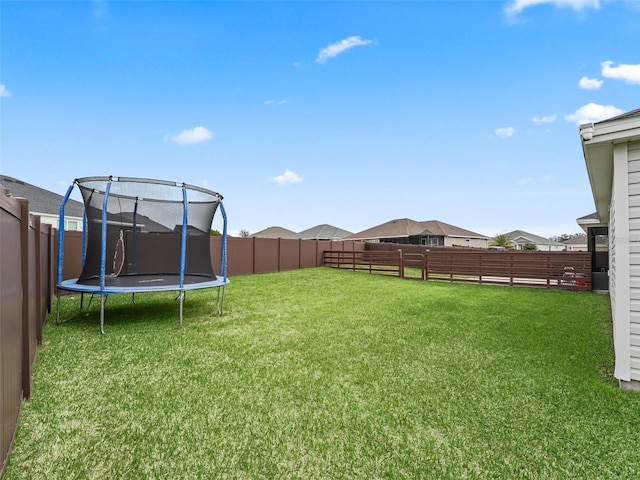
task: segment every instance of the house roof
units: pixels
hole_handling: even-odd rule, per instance
[[[400,238],[418,235],[433,235],[451,237],[461,237],[486,238],[486,236],[467,230],[436,220],[420,222],[407,218],[393,220],[351,235],[345,238],[349,240],[363,240],[389,238]]]
[[[586,245],[588,240],[587,239],[587,235],[579,235],[568,239],[563,242],[562,243],[566,245]]]
[[[305,230],[298,233],[298,237],[302,239],[332,240],[340,240],[352,234],[353,233],[331,225],[325,224],[321,224]]]
[[[29,207],[31,212],[36,214],[59,215],[61,203],[64,197],[63,196],[9,176],[3,175],[0,178],[0,184],[4,187],[9,189],[14,197],[21,197],[29,200]],[[65,211],[65,215],[76,217],[83,217],[84,211],[84,206],[81,202],[71,199],[66,202]]]
[[[621,115],[599,122],[580,125],[579,130],[585,160],[597,213],[599,221],[606,224],[609,216],[608,208],[611,200],[613,179],[613,153],[615,145],[632,141],[640,141],[640,109],[636,109]]]
[[[419,222],[424,228],[424,233],[429,233],[434,235],[438,235],[450,237],[465,237],[488,238],[484,235],[474,232],[436,220]]]
[[[295,239],[299,238],[297,233],[279,226],[273,226],[250,235],[250,237],[265,238],[276,238]]]
[[[594,213],[576,219],[577,224],[587,233],[589,227],[595,227],[606,226],[608,222],[603,222],[599,220],[598,212],[592,212]]]
[[[515,230],[505,234],[508,236],[516,243],[530,243],[538,245],[555,245],[562,246],[562,243],[521,230]]]

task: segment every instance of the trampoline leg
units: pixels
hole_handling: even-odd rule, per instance
[[[81,293],[80,308],[81,312],[83,309],[84,297],[84,293]]]
[[[101,302],[100,321],[100,329],[102,334],[105,334],[104,327],[104,308],[106,295],[101,295]]]
[[[183,327],[182,326],[183,316],[183,305],[184,293],[182,290],[179,295],[180,304],[179,309],[179,328]]]
[[[56,325],[59,325],[60,311],[60,295],[59,290],[56,295],[56,301],[57,305],[56,310],[57,310],[56,317]]]
[[[223,312],[224,305],[225,287],[223,286],[221,287],[222,291],[221,294],[221,298],[219,302],[219,315],[222,316]],[[220,297],[220,289],[219,291],[219,299]]]
[[[132,293],[132,303],[135,304],[135,293]]]

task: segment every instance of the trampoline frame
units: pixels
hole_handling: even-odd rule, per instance
[[[127,177],[110,177],[87,177],[75,179],[63,198],[59,212],[59,227],[57,274],[57,302],[56,325],[60,320],[60,290],[85,294],[97,295],[101,296],[100,309],[100,331],[104,335],[104,306],[108,295],[116,294],[131,293],[135,303],[135,293],[169,291],[179,291],[179,328],[183,324],[183,304],[186,291],[211,288],[218,288],[219,315],[223,314],[225,286],[229,284],[227,273],[227,217],[222,201],[223,197],[219,193],[189,184],[150,179]],[[146,283],[159,282],[143,286],[118,286],[106,284],[106,271],[107,209],[110,189],[112,182],[130,182],[166,185],[182,189],[182,199],[183,213],[180,243],[180,258],[178,283],[158,283],[162,280],[153,279],[141,280]],[[64,225],[65,207],[75,187],[86,181],[106,181],[102,211],[100,272],[98,285],[78,283],[79,278],[63,280],[64,252]],[[199,275],[190,275],[185,273],[186,267],[188,227],[188,199],[187,190],[193,190],[219,198],[218,203],[223,221],[223,227],[219,275],[214,280],[198,281]],[[82,262],[83,268],[86,260],[87,224],[86,205],[83,217]],[[157,277],[162,274],[146,274],[144,275],[124,275],[132,278]],[[134,226],[136,219],[136,213],[134,209]],[[177,276],[173,273],[170,277]]]

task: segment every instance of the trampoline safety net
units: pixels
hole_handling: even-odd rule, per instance
[[[78,279],[78,284],[99,285],[104,254],[104,278],[107,285],[127,286],[128,281],[138,283],[147,281],[153,284],[163,283],[174,284],[181,271],[183,231],[186,225],[184,284],[216,280],[211,261],[210,244],[210,231],[214,216],[222,197],[215,192],[184,184],[154,180],[102,177],[89,177],[75,180],[85,203],[86,221],[86,246],[84,263],[81,275]]]

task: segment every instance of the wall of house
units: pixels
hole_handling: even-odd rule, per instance
[[[461,246],[465,247],[480,248],[488,248],[488,239],[469,238],[461,237],[444,237],[444,246],[449,247],[455,246],[459,247]]]
[[[630,380],[640,381],[640,141],[627,144],[628,180],[628,190],[629,242],[629,289],[630,293],[629,312],[630,369]]]
[[[616,335],[618,329],[617,322],[619,318],[617,304],[617,251],[616,247],[617,243],[617,210],[616,195],[618,190],[615,175],[613,179],[611,202],[609,208],[609,291],[612,314],[615,357],[619,359],[619,344],[615,341]],[[616,378],[620,378],[622,372],[620,372],[620,364],[616,360],[615,370],[614,374]]]
[[[66,230],[78,231],[82,231],[83,223],[83,219],[79,217],[74,217],[65,215]],[[58,215],[45,214],[37,212],[33,214],[40,216],[42,223],[51,225],[58,230],[59,219]],[[73,226],[76,228],[69,228]]]

